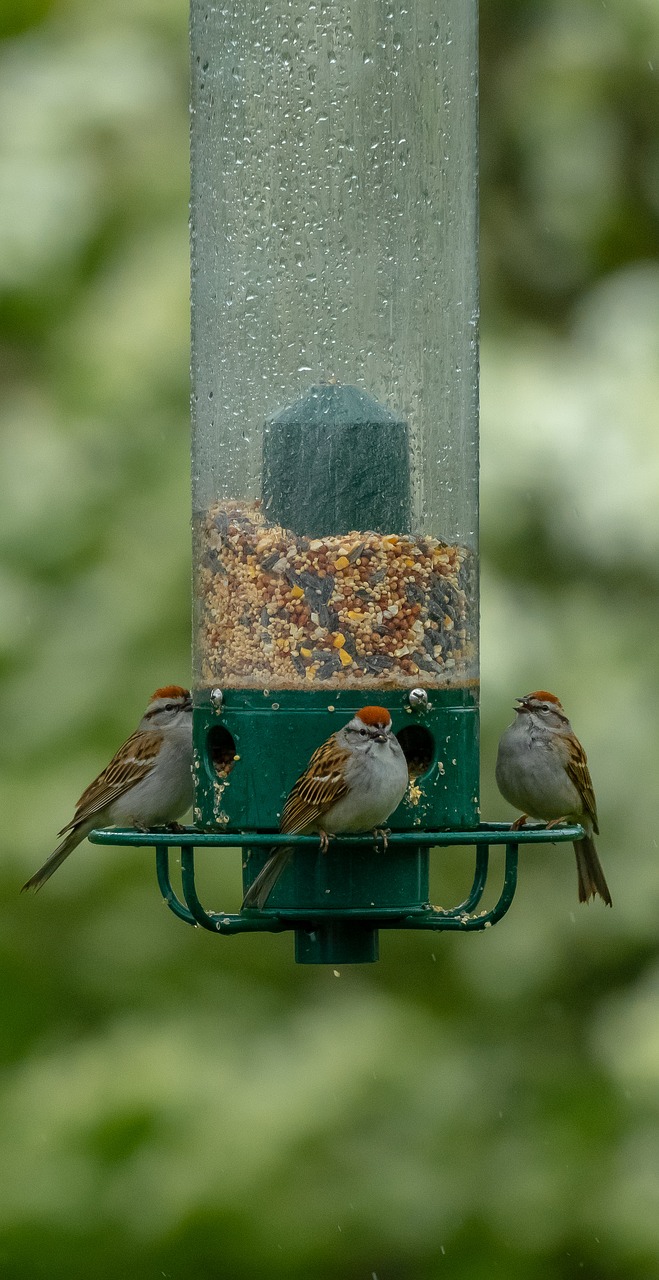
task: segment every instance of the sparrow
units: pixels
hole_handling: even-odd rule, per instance
[[[402,800],[409,782],[408,766],[402,749],[392,730],[390,713],[383,707],[368,706],[358,711],[348,724],[332,735],[315,751],[306,769],[296,782],[285,803],[280,822],[280,831],[289,834],[319,833],[321,849],[327,851],[330,835],[378,830]],[[242,906],[262,909],[293,852],[291,847],[283,847],[274,851],[246,893]]]
[[[544,820],[550,828],[561,822],[578,822],[586,832],[584,838],[574,843],[577,865],[579,902],[585,902],[598,894],[609,907],[613,902],[592,837],[599,833],[595,796],[585,753],[558,698],[552,693],[540,690],[517,699],[516,718],[505,731],[500,741],[496,766],[496,782],[503,797],[515,807],[522,810],[522,815],[513,825],[514,830],[523,826],[528,817]]]
[[[42,866],[23,886],[23,890],[38,890],[94,827],[122,825],[143,829],[171,824],[191,806],[193,795],[192,768],[192,702],[190,692],[176,684],[156,689],[137,729],[124,743],[107,766],[83,793],[78,802],[73,818],[58,834],[64,838]]]

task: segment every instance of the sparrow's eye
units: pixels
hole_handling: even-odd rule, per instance
[[[550,708],[548,704],[542,704],[539,708],[540,711],[544,714],[548,713],[550,710]]]
[[[176,704],[170,703],[166,703],[164,709],[169,712],[175,709],[176,709]]]
[[[358,732],[360,732],[360,736],[368,736],[368,732],[366,729],[362,729]]]

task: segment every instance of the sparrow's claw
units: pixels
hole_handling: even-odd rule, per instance
[[[390,829],[386,828],[373,828],[373,834],[376,840],[380,837],[383,843],[383,851],[386,852],[389,844],[388,837],[390,833]]]
[[[178,822],[145,824],[136,822],[132,822],[133,829],[142,833],[157,832],[164,832],[174,834],[180,834],[185,832],[186,828]]]
[[[511,831],[517,831],[524,827],[528,820],[528,815],[523,814],[511,824]]]
[[[319,831],[319,836],[320,848],[322,853],[327,854],[329,846],[329,842],[331,837],[330,834],[323,830]]]
[[[566,817],[560,817],[551,821],[546,824],[546,830],[550,830],[561,824],[566,823],[570,820]]]

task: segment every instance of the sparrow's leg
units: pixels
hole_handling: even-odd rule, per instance
[[[566,817],[560,817],[551,821],[546,824],[546,829],[550,830],[563,823],[566,823],[570,820]]]
[[[386,852],[389,844],[388,837],[390,833],[390,829],[384,828],[373,828],[373,834],[376,840],[380,837],[383,843],[383,851]]]
[[[522,814],[519,818],[512,823],[511,828],[512,831],[516,831],[521,829],[525,825],[528,820],[528,815]]]
[[[322,853],[327,854],[329,846],[330,836],[326,831],[320,829],[319,834],[320,849]]]

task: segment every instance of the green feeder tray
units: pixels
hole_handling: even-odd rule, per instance
[[[295,931],[295,958],[298,963],[343,964],[373,962],[378,959],[378,935],[380,929],[405,929],[470,932],[483,930],[497,923],[510,908],[516,888],[519,844],[574,842],[585,835],[581,825],[567,825],[549,830],[541,824],[514,831],[508,823],[484,823],[474,830],[396,832],[389,835],[386,851],[381,838],[372,835],[335,837],[326,856],[320,853],[317,837],[263,833],[243,835],[243,887],[247,890],[274,845],[293,845],[294,856],[263,910],[246,909],[234,914],[207,910],[198,897],[195,874],[195,850],[206,847],[225,848],[242,844],[240,836],[185,828],[179,832],[114,829],[92,831],[89,837],[91,843],[155,847],[158,886],[170,910],[182,921],[221,934]],[[428,899],[429,849],[468,845],[476,848],[472,886],[464,901],[449,909],[432,906]],[[489,851],[492,845],[505,845],[504,881],[498,900],[492,909],[478,911],[488,881]],[[180,850],[182,899],[175,892],[170,878],[169,849]]]

